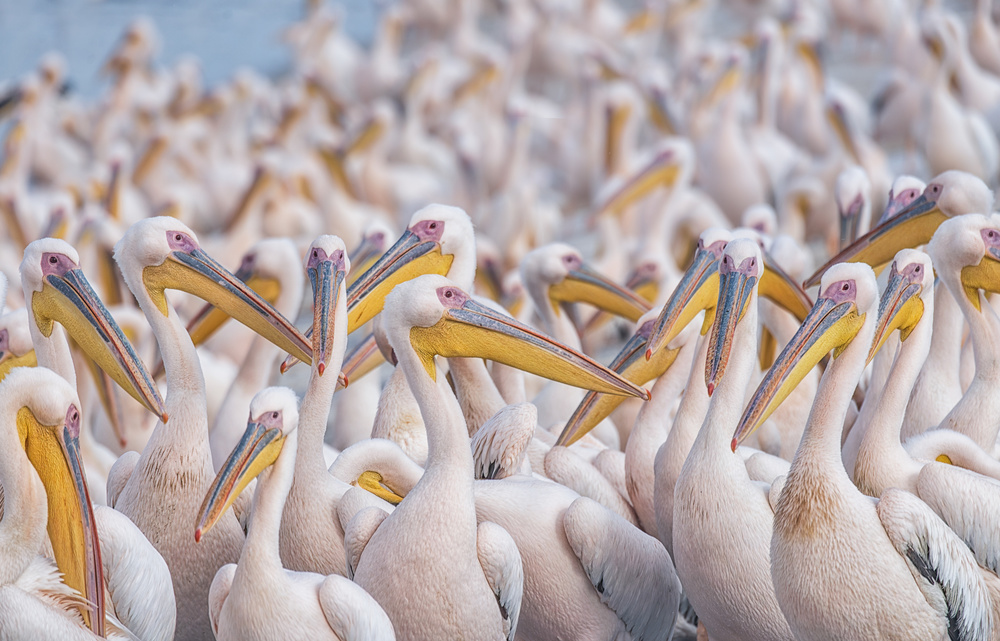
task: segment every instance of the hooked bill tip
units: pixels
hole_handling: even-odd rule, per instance
[[[286,373],[288,369],[288,365],[284,362],[280,365],[279,371],[283,375]]]
[[[325,371],[325,363],[321,362],[320,362],[317,367],[318,372],[319,376],[323,376],[323,375]]]
[[[201,541],[202,536],[202,530],[201,528],[197,528],[195,532],[195,539],[196,543]]]
[[[168,422],[169,418],[168,414],[164,411],[161,415],[161,420],[164,424]]]
[[[652,353],[652,349],[648,347],[645,353],[645,357],[647,361],[651,359]]]
[[[714,382],[710,382],[708,383],[707,384],[707,391],[709,396],[712,396],[714,392],[715,388],[715,384]]]
[[[734,437],[731,442],[731,448],[734,453],[738,447],[738,443],[736,438]]]

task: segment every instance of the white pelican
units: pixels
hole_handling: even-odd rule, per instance
[[[967,548],[931,511],[909,494],[894,490],[876,503],[861,493],[848,478],[840,458],[841,434],[849,402],[864,369],[877,322],[877,288],[874,273],[868,265],[847,263],[833,266],[822,276],[821,294],[809,316],[765,376],[744,413],[733,439],[733,447],[762,422],[802,375],[833,348],[835,356],[825,372],[803,438],[776,503],[771,554],[771,573],[776,597],[796,639],[865,638],[915,639],[988,638],[994,621],[979,570]]]
[[[217,640],[296,638],[343,640],[394,640],[393,628],[386,614],[365,591],[343,576],[289,571],[282,567],[278,549],[278,540],[284,503],[295,472],[298,415],[297,398],[288,388],[267,388],[256,395],[250,405],[250,418],[244,436],[226,461],[205,497],[196,525],[195,539],[200,540],[229,508],[248,483],[258,476],[248,534],[237,564],[220,567],[211,586],[209,598],[213,632]]]
[[[712,639],[793,639],[772,591],[769,573],[772,514],[767,487],[751,480],[742,457],[730,449],[731,433],[755,365],[757,322],[757,284],[764,270],[762,254],[757,243],[749,239],[736,239],[727,243],[718,270],[720,280],[718,302],[708,348],[705,376],[709,396],[713,396],[704,421],[675,485],[672,538],[674,560],[687,596]],[[731,537],[738,531],[738,543]]]
[[[158,641],[173,639],[175,614],[169,573],[164,562],[132,524],[109,508],[92,508],[83,474],[79,442],[81,414],[75,392],[67,382],[46,368],[17,368],[0,385],[0,412],[5,428],[0,431],[5,459],[0,466],[0,480],[5,492],[4,518],[0,524],[0,539],[4,540],[5,562],[0,570],[0,625],[6,638],[98,638],[81,627],[82,622],[102,637],[106,631]],[[58,570],[36,554],[44,545],[46,523]]]
[[[940,224],[948,218],[972,212],[982,213],[992,211],[993,193],[984,182],[971,174],[960,171],[947,171],[933,178],[920,197],[898,211],[832,258],[805,281],[804,286],[811,287],[818,284],[824,271],[837,263],[849,261],[862,261],[878,269],[888,264],[899,249],[927,244]]]
[[[382,326],[419,404],[427,427],[429,450],[426,472],[407,497],[388,518],[352,535],[344,544],[350,549],[364,548],[354,572],[355,581],[371,593],[392,619],[398,638],[448,637],[513,639],[521,602],[521,561],[510,535],[496,525],[484,522],[477,530],[473,494],[473,462],[466,430],[457,402],[438,387],[435,354],[446,356],[484,357],[535,371],[569,383],[578,382],[628,394],[644,393],[596,363],[477,303],[443,277],[426,275],[400,285],[387,297]],[[406,596],[418,586],[434,585],[434,602],[418,601]]]
[[[1000,477],[1000,464],[968,437],[947,429],[935,430],[901,444],[900,430],[913,385],[930,349],[932,324],[931,319],[934,305],[933,268],[930,258],[921,251],[906,249],[899,252],[894,260],[887,287],[880,301],[879,320],[869,358],[873,357],[897,327],[905,338],[898,350],[891,372],[876,400],[877,404],[861,441],[852,475],[855,483],[862,492],[876,498],[891,486],[918,494],[917,477],[928,460],[942,460],[995,477]]]
[[[182,222],[170,217],[155,217],[133,224],[115,247],[115,257],[126,283],[146,316],[158,342],[165,368],[169,393],[165,403],[171,424],[158,423],[141,455],[123,455],[111,471],[108,486],[121,489],[117,495],[109,496],[115,508],[133,520],[170,566],[178,613],[177,639],[204,639],[210,632],[208,591],[216,570],[227,562],[236,562],[245,534],[231,511],[224,514],[212,535],[196,546],[189,528],[214,475],[209,448],[205,383],[195,349],[178,316],[166,298],[164,289],[175,288],[200,296],[308,363],[311,359],[305,339],[267,303],[201,249],[193,233]]]
[[[866,171],[861,166],[853,165],[845,169],[838,175],[835,188],[835,196],[840,216],[840,250],[854,242],[858,236],[867,232],[871,223],[872,211],[872,187]]]

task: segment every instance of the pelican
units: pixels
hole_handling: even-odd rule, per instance
[[[863,261],[878,269],[889,263],[897,251],[905,247],[915,247],[929,242],[938,226],[948,218],[972,212],[986,213],[992,210],[993,193],[982,180],[968,173],[959,171],[947,171],[933,178],[920,197],[898,211],[832,258],[805,281],[804,286],[809,287],[818,284],[823,273],[834,264],[847,261]]]
[[[702,427],[685,462],[675,487],[672,539],[675,563],[687,596],[712,639],[794,639],[772,593],[769,572],[772,513],[767,487],[754,482],[749,476],[742,457],[729,450],[730,434],[754,367],[757,326],[757,284],[763,272],[763,258],[757,242],[747,239],[735,239],[727,244],[719,264],[719,295],[708,351],[705,373],[708,394],[713,397]],[[731,533],[739,531],[739,544],[732,543]]]
[[[13,368],[22,366],[33,367],[38,363],[31,340],[27,310],[23,309],[10,311],[0,317],[0,381]]]
[[[347,528],[345,547],[362,549],[353,576],[388,612],[398,638],[514,638],[521,603],[522,581],[521,559],[509,534],[494,523],[476,524],[473,490],[473,464],[466,428],[456,401],[438,388],[435,354],[445,356],[484,357],[531,370],[570,383],[581,383],[633,395],[645,393],[578,353],[569,350],[506,317],[481,306],[442,276],[426,275],[399,285],[386,299],[383,323],[387,338],[419,404],[427,428],[429,450],[426,471],[408,496],[385,520],[370,520],[368,509],[357,514],[351,523],[367,523],[366,527]],[[431,608],[406,596],[417,585],[434,585],[435,600]]]
[[[871,221],[872,210],[871,197],[872,186],[867,174],[861,166],[853,165],[841,172],[837,178],[835,192],[840,218],[840,248],[842,249],[856,240],[858,236],[867,232]]]
[[[986,638],[992,633],[993,616],[979,570],[968,548],[927,507],[907,493],[894,489],[875,503],[854,487],[840,460],[841,433],[849,403],[866,364],[877,321],[878,294],[874,273],[866,264],[847,263],[833,266],[823,275],[816,306],[759,385],[734,432],[733,447],[759,425],[805,373],[832,349],[835,355],[823,377],[803,438],[776,503],[771,551],[771,572],[776,598],[796,639],[863,638],[915,639]]]
[[[293,326],[243,283],[201,249],[194,234],[182,222],[170,217],[153,217],[132,225],[115,247],[115,258],[125,279],[157,338],[165,368],[169,393],[165,403],[171,424],[158,423],[142,453],[121,456],[109,476],[108,485],[118,489],[108,502],[134,522],[167,562],[173,581],[178,615],[177,639],[204,639],[211,631],[207,605],[209,587],[217,569],[228,562],[236,562],[245,534],[232,512],[225,512],[209,537],[197,546],[188,529],[214,476],[209,445],[204,379],[192,341],[165,295],[165,289],[180,289],[204,298],[304,361],[311,362],[307,342]]]
[[[5,562],[0,581],[0,625],[8,638],[38,638],[97,639],[83,625],[102,637],[105,632],[160,641],[174,638],[174,606],[169,574],[164,562],[132,524],[109,508],[92,508],[82,470],[79,441],[81,415],[75,392],[65,380],[46,368],[17,368],[0,385],[1,420],[17,427],[0,430],[0,437],[11,440],[3,448],[5,459],[0,465],[0,481],[5,493],[4,517],[0,526],[0,538],[4,539]],[[35,556],[44,544],[46,522],[58,571],[44,558]]]
[[[250,404],[250,418],[244,436],[226,461],[205,497],[197,520],[195,539],[200,540],[218,521],[249,482],[258,476],[248,534],[237,564],[220,567],[212,583],[209,598],[213,632],[217,640],[295,638],[344,640],[349,639],[393,640],[395,636],[389,619],[373,598],[351,581],[341,576],[289,571],[282,567],[278,549],[278,540],[283,507],[294,473],[297,445],[298,404],[294,393],[287,388],[272,387],[259,392]],[[266,592],[260,591],[262,581],[266,583]]]

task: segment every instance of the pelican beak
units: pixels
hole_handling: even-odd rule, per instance
[[[736,269],[724,264],[720,269],[720,284],[715,316],[710,336],[706,364],[705,378],[709,397],[713,394],[716,387],[722,378],[727,368],[731,352],[733,338],[738,324],[744,317],[751,301],[751,296],[759,278],[751,273],[756,271],[755,258],[749,257]]]
[[[563,345],[506,315],[494,311],[470,298],[459,307],[446,309],[439,321],[430,327],[412,327],[410,334],[411,344],[421,359],[429,376],[436,380],[435,356],[484,358],[505,364],[564,384],[612,394],[638,397],[648,401],[648,392],[623,378],[585,355]]]
[[[981,289],[988,292],[1000,293],[1000,249],[987,245],[987,250],[984,256],[977,265],[970,265],[962,268],[960,278],[966,295],[977,311],[981,311],[981,305],[979,291]],[[983,235],[989,232],[997,233],[995,230],[982,230]]]
[[[80,348],[138,402],[166,423],[167,417],[162,399],[147,370],[123,332],[92,288],[80,268],[74,268],[62,274],[50,273],[44,276],[42,290],[32,293],[31,308],[34,321],[44,336],[51,336],[54,321],[62,324]]]
[[[763,251],[764,268],[758,286],[758,294],[780,306],[795,316],[800,322],[805,319],[814,304],[803,288],[783,270],[769,253]]]
[[[403,500],[404,496],[397,493],[384,483],[382,475],[374,471],[368,470],[359,475],[358,479],[350,484],[368,491],[380,498],[393,505],[397,505]]]
[[[7,328],[0,330],[0,381],[2,381],[9,371],[16,367],[35,367],[37,363],[35,352],[33,349],[20,356],[14,354],[10,348],[9,335],[9,331]]]
[[[636,269],[626,282],[625,289],[634,293],[644,300],[651,304],[658,298],[660,284],[656,274],[655,268],[649,268],[647,264]],[[609,314],[603,311],[597,311],[587,322],[581,333],[588,333],[601,326],[610,319]]]
[[[860,221],[860,212],[863,205],[863,197],[859,194],[849,205],[846,211],[840,217],[840,240],[842,248],[852,243],[856,240]]]
[[[333,256],[327,257],[322,249],[314,248],[313,251],[323,253],[322,258],[311,264],[307,270],[314,294],[313,308],[314,312],[313,331],[311,336],[313,357],[318,360],[317,373],[322,377],[327,363],[331,357],[334,340],[335,315],[340,293],[347,277],[343,253],[339,250],[333,252]]]
[[[263,298],[235,275],[230,272],[198,246],[188,241],[187,246],[175,248],[160,265],[146,267],[143,272],[143,281],[151,298],[164,315],[169,314],[164,289],[177,289],[195,295],[214,305],[227,315],[236,319],[277,346],[305,362],[311,363],[311,346],[304,336]]]
[[[641,168],[615,190],[596,207],[594,217],[605,212],[619,214],[634,203],[640,200],[657,188],[662,187],[671,188],[676,182],[681,172],[681,167],[672,149],[665,149],[653,157],[645,166]]]
[[[206,341],[231,317],[227,314],[209,302],[188,322],[187,330],[195,347]],[[277,279],[260,277],[254,274],[252,267],[244,263],[233,275],[273,306],[280,293],[280,284]]]
[[[265,424],[251,420],[248,424],[245,433],[236,447],[224,463],[206,495],[199,512],[195,533],[195,541],[199,543],[202,538],[219,520],[249,483],[265,469],[276,461],[281,451],[285,437],[280,428],[274,427],[269,428]]]
[[[553,303],[586,303],[613,314],[624,317],[633,322],[637,320],[651,308],[649,303],[631,291],[614,283],[585,264],[569,273],[563,281],[549,288],[549,295]]]
[[[398,284],[427,273],[446,275],[453,261],[453,255],[442,254],[441,245],[437,240],[424,240],[411,230],[407,230],[387,252],[383,255],[348,288],[348,332],[352,332],[370,320],[382,310],[385,297]]]
[[[379,231],[364,236],[360,245],[350,254],[352,262],[352,273],[349,277],[347,282],[350,287],[358,278],[368,270],[385,251],[385,237],[383,231]]]
[[[733,450],[762,424],[777,408],[809,371],[833,349],[835,358],[849,345],[863,325],[864,315],[859,313],[854,300],[839,302],[830,297],[823,297],[818,300],[796,333],[782,351],[775,362],[765,375],[744,412],[733,438],[732,445]]]
[[[342,369],[344,379],[342,383],[345,388],[349,381],[355,381],[373,371],[380,365],[386,361],[377,344],[374,333],[369,333],[362,342],[357,345],[345,358]]]
[[[76,406],[70,406],[63,424],[50,426],[42,424],[28,407],[19,409],[16,421],[21,444],[45,487],[48,510],[48,532],[57,566],[63,574],[65,583],[79,592],[89,603],[79,606],[85,623],[96,635],[105,636],[105,618],[104,581],[99,542],[82,460],[79,449],[80,413]]]
[[[824,272],[834,264],[842,262],[865,262],[877,271],[892,260],[896,253],[902,248],[912,248],[928,243],[938,227],[947,218],[938,206],[936,200],[932,200],[924,194],[904,208],[894,217],[884,221],[832,258],[804,283],[804,287],[811,287],[819,283]]]
[[[700,242],[691,265],[687,270],[661,312],[647,344],[646,359],[651,359],[652,355],[679,335],[701,310],[710,310],[712,314],[707,314],[702,332],[706,332],[714,316],[714,306],[717,301],[718,278],[718,259],[726,245],[726,241],[718,241],[707,248],[702,247]]]
[[[880,299],[879,314],[873,342],[866,361],[871,361],[894,330],[900,329],[900,340],[905,340],[922,317],[924,310],[924,306],[921,296],[923,288],[919,278],[915,283],[908,273],[899,273],[894,262],[887,286]]]
[[[644,358],[649,337],[656,321],[651,320],[642,324],[611,363],[608,368],[637,385],[642,385],[663,374],[675,361],[680,349],[665,349],[657,351],[651,360]],[[569,446],[577,441],[590,431],[620,405],[625,397],[588,391],[565,426],[557,441],[557,445]]]

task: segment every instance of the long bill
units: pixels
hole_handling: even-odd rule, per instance
[[[835,264],[842,262],[865,262],[877,270],[889,263],[901,248],[913,248],[928,243],[938,227],[947,217],[940,209],[936,201],[925,194],[915,200],[893,217],[884,221],[832,258],[803,283],[805,287],[811,287],[819,283],[824,272]]]
[[[187,330],[195,346],[201,345],[229,320],[230,316],[212,304],[208,303],[188,322]],[[281,291],[280,284],[277,279],[255,275],[251,269],[242,264],[233,276],[243,282],[270,304],[274,306]]]
[[[164,315],[169,314],[164,289],[177,289],[195,295],[214,305],[227,315],[236,319],[277,346],[305,362],[311,364],[311,345],[295,327],[256,292],[215,260],[199,247],[188,249],[174,249],[160,265],[146,267],[143,272],[143,280],[151,298]]]
[[[709,337],[708,354],[706,361],[705,379],[709,396],[711,396],[727,369],[731,353],[732,345],[738,323],[743,319],[749,306],[754,288],[757,283],[757,277],[733,270],[720,273],[719,297],[712,329]]]
[[[105,603],[103,570],[100,547],[79,446],[80,413],[77,407],[70,406],[63,424],[51,426],[42,425],[29,408],[24,407],[19,410],[16,421],[21,444],[45,487],[48,509],[47,528],[57,566],[63,574],[65,583],[85,597],[90,607],[79,606],[85,623],[96,635],[105,636]]]
[[[779,406],[806,374],[828,353],[833,349],[835,359],[860,330],[864,321],[864,315],[858,313],[856,304],[852,301],[837,302],[830,297],[819,298],[810,313],[763,378],[746,409],[735,432],[732,444],[733,449],[757,429]]]
[[[163,401],[150,375],[122,330],[89,284],[81,269],[75,268],[62,275],[52,273],[45,276],[41,290],[32,294],[31,308],[36,324],[44,336],[51,336],[54,321],[62,324],[73,339],[87,355],[120,386],[147,409],[166,422],[167,417]]]
[[[794,315],[799,322],[803,321],[808,314],[813,305],[813,301],[797,282],[786,273],[768,252],[763,252],[764,268],[758,286],[758,295],[772,301]]]
[[[199,542],[204,536],[219,520],[249,483],[267,467],[276,461],[286,438],[279,428],[270,428],[259,422],[250,421],[242,438],[221,468],[204,499],[196,522],[195,541]]]
[[[435,356],[485,358],[569,385],[611,394],[638,397],[648,401],[648,391],[632,383],[583,354],[561,344],[512,318],[469,299],[460,308],[446,309],[440,321],[429,327],[412,327],[410,331],[411,344],[421,359],[429,376],[436,380]]]
[[[644,358],[649,337],[654,325],[655,320],[650,320],[641,325],[608,367],[626,379],[641,386],[666,372],[676,359],[680,349],[664,349],[657,351],[651,360]],[[567,446],[575,443],[615,410],[625,399],[621,396],[588,391],[566,424],[555,444]]]
[[[651,308],[650,304],[634,292],[614,283],[587,265],[583,265],[568,274],[562,281],[549,288],[550,298],[556,302],[590,304],[600,309],[635,322]]]
[[[307,270],[314,294],[313,308],[314,312],[313,331],[311,336],[313,356],[317,361],[317,371],[320,376],[324,375],[326,364],[331,358],[334,341],[336,307],[341,290],[347,278],[344,259],[342,255],[338,258],[326,257],[324,254],[322,259],[309,266]],[[322,252],[322,249],[314,248],[314,252]]]
[[[979,294],[979,290],[995,293],[1000,293],[1000,249],[989,246],[984,256],[978,264],[963,267],[960,274],[960,279],[966,295],[977,311],[981,311],[981,298]],[[992,230],[983,230],[987,232]]]
[[[455,257],[443,254],[439,242],[432,240],[423,240],[411,230],[407,230],[372,266],[350,285],[347,295],[348,307],[348,332],[352,332],[370,320],[382,310],[385,298],[396,285],[421,275],[430,273],[446,275]]]

